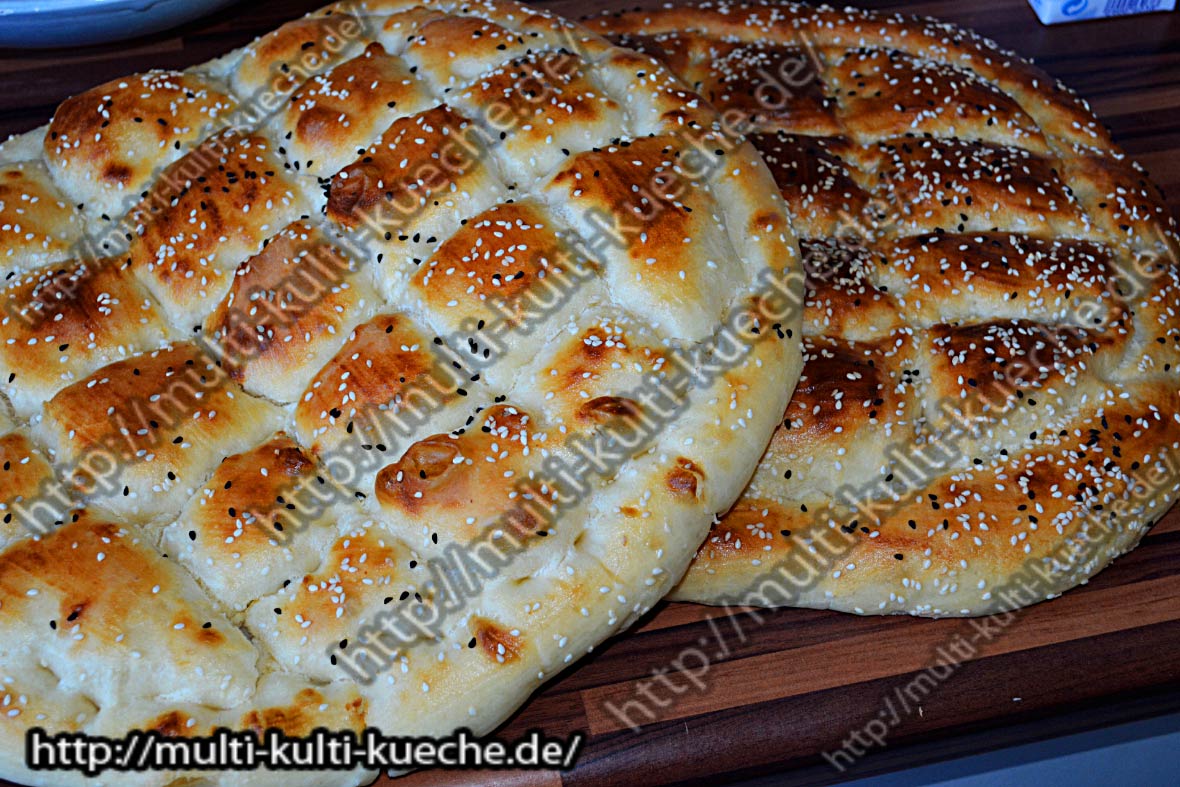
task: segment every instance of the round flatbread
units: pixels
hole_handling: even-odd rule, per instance
[[[48,126],[0,146],[0,243],[7,312],[0,324],[0,388],[5,396],[0,567],[0,777],[41,784],[91,783],[77,773],[27,771],[24,738],[30,728],[120,737],[133,727],[170,736],[208,735],[217,727],[305,734],[318,727],[416,735],[490,731],[544,681],[646,612],[681,576],[716,512],[729,508],[751,475],[801,370],[802,260],[770,173],[749,143],[725,135],[717,114],[659,64],[551,15],[510,2],[432,3],[374,0],[317,11],[205,66],[118,79],[65,101]],[[358,784],[365,772],[109,772],[101,778],[121,783]]]
[[[1120,152],[1083,102],[1031,64],[958,27],[924,19],[782,3],[685,6],[601,16],[589,26],[666,63],[720,110],[732,126],[749,130],[790,206],[808,270],[804,375],[749,489],[711,533],[673,598],[705,602],[818,607],[864,614],[975,615],[1034,603],[1082,583],[1134,544],[1176,497],[1180,328],[1176,231],[1167,205],[1141,169]]]

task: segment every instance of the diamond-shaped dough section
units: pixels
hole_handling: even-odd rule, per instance
[[[263,36],[220,64],[229,71],[228,75],[236,95],[244,100],[253,99],[263,107],[276,98],[285,98],[309,78],[357,55],[364,49],[363,36],[370,31],[370,20],[343,13],[309,16],[289,22]]]
[[[54,462],[72,477],[86,499],[126,521],[143,522],[174,516],[225,455],[240,452],[256,444],[275,429],[281,411],[272,405],[248,395],[232,382],[214,359],[194,344],[184,343],[109,365],[59,392],[46,406],[40,431],[56,450]]]
[[[0,166],[0,275],[64,260],[73,253],[82,236],[83,224],[76,209],[55,186],[44,165],[29,161]]]
[[[192,579],[178,565],[161,557],[136,530],[84,514],[40,540],[21,540],[0,555],[0,600],[5,614],[0,617],[0,649],[10,653],[21,648],[52,670],[63,686],[93,700],[99,706],[126,703],[135,698],[158,698],[228,707],[250,698],[257,682],[256,651],[243,634],[217,611]]]
[[[278,590],[288,580],[298,579],[319,566],[320,556],[335,537],[336,506],[344,492],[335,486],[307,452],[290,438],[280,433],[253,449],[224,459],[202,489],[191,499],[178,520],[164,529],[163,542],[169,554],[176,556],[231,613],[244,612],[251,601]]]
[[[380,470],[375,483],[375,497],[383,522],[415,550],[432,557],[454,546],[463,551],[469,544],[484,540],[494,546],[501,541],[504,552],[524,552],[548,543],[558,551],[571,541],[573,533],[560,525],[569,511],[557,511],[558,479],[545,480],[542,465],[547,454],[558,448],[551,436],[527,411],[509,404],[499,404],[478,413],[468,424],[452,433],[433,435],[411,445],[398,461]]]
[[[185,155],[237,107],[237,103],[206,78],[191,72],[151,71],[107,82],[68,99],[57,109],[44,140],[45,159],[56,181],[75,203],[82,203],[89,213],[118,218],[161,169]]]
[[[870,196],[851,175],[845,157],[850,153],[851,143],[839,138],[811,137],[778,131],[750,135],[750,139],[764,160],[789,207],[792,224],[801,239],[822,238],[837,236],[864,236],[870,233],[867,211]]]
[[[1108,248],[1090,242],[1063,240],[1045,240],[1002,233],[956,234],[940,233],[909,237],[876,245],[877,281],[892,295],[911,324],[923,326],[970,321],[978,312],[981,299],[986,300],[990,319],[1027,320],[1091,329],[1099,325],[1113,325],[1126,321],[1125,308],[1116,294],[1115,265]]]
[[[305,174],[332,175],[364,151],[373,140],[396,119],[427,109],[435,103],[428,87],[414,76],[401,58],[389,54],[380,43],[372,43],[359,56],[307,81],[290,97],[285,109],[274,121],[276,135],[282,139],[282,147],[291,168]]]
[[[973,71],[944,64],[925,62],[903,52],[870,49],[847,52],[827,73],[834,95],[840,104],[840,119],[847,133],[856,138],[874,140],[903,135],[970,138],[998,145],[1011,145],[1042,153],[1048,153],[1048,147],[1039,128],[1014,99],[999,90]]]
[[[888,201],[894,225],[887,228],[900,235],[935,231],[962,232],[1007,231],[1046,237],[1063,235],[1076,238],[1098,237],[1067,187],[1055,172],[1053,160],[1019,148],[958,139],[932,139],[901,137],[882,142],[865,155],[865,164],[872,169],[882,197]]]
[[[27,419],[35,415],[56,392],[106,364],[163,345],[168,326],[145,290],[139,286],[126,264],[108,259],[53,265],[14,279],[0,294],[4,315],[0,322],[0,386],[19,417]]]
[[[835,103],[821,77],[822,65],[814,48],[768,41],[742,41],[710,42],[706,45],[698,41],[693,46],[702,60],[689,69],[689,74],[699,78],[698,92],[713,104],[757,124],[809,135],[838,134],[842,128],[836,116]]]
[[[595,82],[579,58],[565,50],[535,55],[512,62],[483,75],[451,100],[469,116],[480,120],[495,136],[505,140],[497,149],[501,154],[511,178],[522,183],[533,183],[556,168],[565,158],[589,149],[604,140],[620,136],[627,127],[627,118],[620,105]]]
[[[53,469],[40,450],[34,445],[24,431],[11,431],[0,438],[0,549],[19,539],[45,535],[65,522],[73,505],[68,489],[58,481]]]
[[[233,269],[262,247],[264,241],[306,212],[302,191],[284,172],[283,164],[263,136],[245,136],[230,130],[206,140],[200,147],[168,168],[131,215],[137,228],[128,253],[134,271],[164,309],[176,329],[194,331],[230,287]]]
[[[298,402],[294,416],[296,433],[303,445],[312,446],[338,480],[366,492],[373,475],[415,439],[435,431],[457,425],[468,410],[468,389],[481,385],[476,376],[455,365],[452,353],[430,339],[404,314],[382,314],[357,327],[329,363],[317,373]]]
[[[371,522],[363,522],[337,539],[326,553],[322,564],[313,572],[256,602],[247,613],[246,620],[249,631],[286,669],[323,680],[339,679],[343,675],[332,652],[336,646],[354,634],[361,623],[402,597],[415,581],[427,580],[425,568],[414,573],[420,565],[406,546]]]
[[[488,132],[446,104],[408,118],[399,119],[357,160],[332,178],[327,207],[327,216],[360,237],[371,248],[378,252],[379,276],[387,298],[396,299],[412,271],[412,262],[421,262],[435,245],[457,230],[463,220],[500,201],[507,191],[491,168]]]
[[[627,417],[643,420],[650,416],[642,399],[657,390],[658,382],[676,371],[662,342],[644,323],[623,313],[613,314],[604,310],[587,312],[579,320],[570,320],[553,331],[550,339],[522,374],[520,385],[525,401],[539,400],[536,405],[556,424],[578,431],[607,426],[616,418]]]
[[[686,163],[690,148],[678,136],[648,137],[579,154],[545,187],[563,217],[577,229],[593,253],[602,256],[608,284],[614,299],[635,313],[644,315],[668,336],[692,340],[704,339],[721,318],[722,301],[713,294],[731,291],[740,263],[723,226],[722,211],[708,187]]]
[[[469,220],[424,263],[419,266],[407,291],[438,331],[453,338],[471,365],[479,368],[494,385],[508,386],[522,363],[533,357],[557,315],[580,313],[588,303],[606,299],[600,280],[601,267],[585,257],[578,237],[563,226],[544,204],[532,198],[496,206]]]
[[[382,301],[370,282],[370,273],[317,227],[305,221],[297,221],[275,236],[261,252],[239,266],[228,294],[205,323],[206,334],[216,343],[221,360],[233,378],[250,392],[283,403],[295,402],[314,374],[345,341],[352,327],[372,315]]]
[[[404,52],[405,59],[441,89],[450,89],[471,81],[484,72],[495,68],[512,58],[522,56],[535,48],[542,48],[547,43],[537,34],[520,33],[508,29],[492,21],[473,16],[447,16],[425,22]]]

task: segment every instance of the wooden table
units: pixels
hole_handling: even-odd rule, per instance
[[[1180,709],[1180,508],[1158,525],[1137,549],[1089,584],[1058,600],[1024,611],[1006,630],[929,689],[930,679],[913,682],[935,659],[936,647],[957,635],[985,639],[966,622],[863,618],[811,611],[785,610],[727,618],[722,610],[679,604],[666,605],[544,688],[500,732],[508,739],[536,726],[555,736],[585,730],[590,740],[574,771],[567,773],[420,773],[398,783],[403,786],[440,783],[613,785],[713,784],[737,778],[768,775],[767,783],[826,783],[843,778],[819,753],[838,749],[858,729],[868,752],[847,774],[863,775]],[[857,5],[905,9],[963,23],[1036,60],[1091,101],[1123,147],[1144,164],[1180,209],[1180,13],[1049,28],[1040,26],[1024,0],[984,0],[911,3],[877,0]],[[177,31],[106,47],[25,53],[0,50],[0,136],[41,125],[64,97],[108,79],[153,67],[183,67],[213,57],[321,4],[319,0],[265,0],[237,5],[218,19],[201,20]],[[656,717],[635,733],[608,707],[630,707],[633,720],[648,721],[631,701],[638,700]],[[571,15],[595,10],[590,3],[564,0],[545,4]],[[673,668],[677,661],[700,674],[699,687]],[[881,747],[869,740],[896,714]],[[653,679],[652,672],[671,669],[664,679]]]

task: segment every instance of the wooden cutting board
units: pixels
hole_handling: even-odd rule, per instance
[[[400,787],[443,784],[520,785],[653,785],[709,783],[767,775],[767,783],[823,783],[1180,709],[1180,508],[1157,525],[1140,547],[1090,583],[1058,599],[1018,613],[1005,625],[981,627],[968,621],[865,618],[802,610],[746,612],[679,604],[663,605],[633,629],[545,686],[498,734],[508,740],[536,727],[553,736],[583,731],[589,738],[575,770],[564,772],[422,772],[395,782]],[[1180,13],[1044,28],[1023,0],[908,3],[882,0],[854,3],[865,7],[900,8],[965,24],[1030,57],[1089,99],[1123,146],[1148,168],[1180,214]],[[0,136],[43,124],[63,98],[104,80],[151,67],[185,67],[237,46],[322,2],[267,0],[235,6],[216,19],[196,22],[178,31],[111,47],[39,53],[0,52]],[[562,0],[543,4],[570,16],[635,2],[593,3]],[[865,755],[843,773],[821,755],[841,751],[840,764],[852,762],[847,742]]]

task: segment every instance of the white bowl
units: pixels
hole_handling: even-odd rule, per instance
[[[27,48],[89,45],[131,38],[175,26],[229,4],[235,0],[0,0],[0,46]]]

